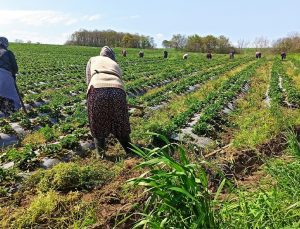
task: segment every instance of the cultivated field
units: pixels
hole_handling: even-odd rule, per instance
[[[182,60],[182,52],[170,51],[168,59],[163,59],[162,50],[145,50],[145,59],[138,58],[138,50],[127,49],[128,57],[121,57],[121,49],[115,49],[117,60],[121,67],[130,104],[142,106],[145,110],[129,109],[133,143],[146,148],[150,156],[127,158],[121,147],[112,137],[109,141],[106,157],[111,160],[97,160],[93,154],[94,148],[88,125],[86,105],[86,95],[85,66],[90,57],[99,54],[99,48],[19,44],[12,44],[11,49],[15,53],[20,69],[17,82],[28,111],[28,116],[21,111],[5,119],[0,113],[0,183],[0,228],[84,228],[88,226],[92,228],[129,228],[143,216],[131,213],[142,212],[157,217],[164,214],[143,209],[151,193],[125,182],[142,174],[153,167],[134,168],[138,163],[161,157],[150,154],[164,145],[163,139],[153,133],[164,135],[171,141],[182,144],[189,163],[204,166],[204,173],[208,177],[205,191],[209,197],[215,197],[209,207],[213,213],[202,221],[212,218],[215,224],[222,228],[297,228],[300,224],[300,186],[299,179],[300,163],[296,153],[299,153],[300,97],[300,55],[288,55],[287,60],[281,61],[279,56],[269,55],[257,60],[254,55],[236,55],[235,60],[229,60],[229,55],[214,55],[212,60],[208,61],[203,54],[191,53],[188,60]],[[162,161],[153,174],[165,165],[166,171],[173,171],[174,177],[186,171]],[[172,165],[184,165],[180,149],[173,148],[174,158]],[[185,228],[168,214],[165,229],[178,224]],[[186,228],[205,228],[204,224],[187,224]],[[195,192],[195,196],[178,203],[193,202],[199,193]],[[144,185],[150,180],[136,180],[135,185]],[[160,183],[163,177],[156,177],[156,191]],[[158,225],[151,224],[150,228],[164,228]],[[169,189],[184,194],[183,189]],[[209,166],[202,162],[210,161]],[[229,182],[222,182],[225,177]],[[187,187],[185,191],[192,193]]]

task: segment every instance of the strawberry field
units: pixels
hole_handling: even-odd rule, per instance
[[[15,53],[20,68],[17,83],[29,114],[20,111],[7,118],[0,112],[0,228],[130,228],[143,218],[141,211],[156,219],[164,214],[143,210],[152,193],[144,192],[144,186],[159,190],[148,179],[150,174],[144,174],[151,166],[134,167],[153,158],[147,156],[165,145],[163,135],[169,142],[181,144],[191,164],[202,165],[205,160],[215,168],[204,168],[207,175],[207,195],[216,196],[213,211],[217,211],[219,222],[222,228],[254,228],[279,228],[292,225],[299,226],[299,190],[281,190],[281,181],[291,188],[299,186],[299,178],[295,175],[300,169],[298,158],[300,154],[299,138],[300,112],[300,55],[289,55],[286,61],[281,61],[279,56],[269,54],[258,60],[253,56],[239,54],[231,61],[228,55],[213,55],[213,60],[207,60],[205,54],[191,53],[187,60],[182,59],[182,52],[170,50],[168,59],[163,59],[162,50],[146,50],[144,59],[138,57],[138,50],[128,49],[126,58],[122,57],[120,49],[115,49],[117,60],[122,70],[129,104],[141,106],[143,110],[133,108],[129,110],[133,144],[137,144],[143,153],[134,157],[128,157],[113,137],[109,139],[107,147],[107,160],[95,159],[93,139],[90,134],[87,116],[85,66],[90,57],[98,55],[100,48],[45,45],[12,44],[11,49]],[[270,218],[271,213],[264,209],[263,202],[253,196],[274,201],[282,203],[273,209],[278,215],[288,210],[292,215],[279,222]],[[171,223],[172,217],[167,216],[166,227],[157,227],[151,224],[148,228],[170,228],[175,225]],[[172,165],[181,160],[180,149],[176,148],[174,154]],[[146,179],[134,182],[137,186],[132,185],[126,181],[141,176]],[[286,181],[282,175],[290,173],[294,180]],[[255,190],[258,186],[266,187],[267,191]],[[248,209],[242,201],[249,198]],[[153,173],[164,166],[162,162]],[[279,196],[272,195],[273,187]],[[175,165],[174,170],[184,173]],[[288,170],[286,165],[295,166]],[[255,222],[258,227],[248,222]],[[216,174],[216,170],[223,174]]]

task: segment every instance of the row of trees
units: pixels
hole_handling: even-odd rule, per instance
[[[165,48],[172,48],[195,52],[203,52],[226,53],[233,49],[239,52],[248,47],[255,47],[257,50],[260,49],[273,47],[273,52],[279,52],[283,51],[292,52],[300,52],[300,34],[295,33],[283,38],[279,39],[271,44],[267,38],[263,37],[257,37],[250,45],[249,41],[242,39],[237,41],[236,47],[233,46],[228,38],[222,35],[217,37],[212,35],[202,36],[195,34],[187,37],[181,34],[176,34],[169,40],[164,40],[161,45]],[[85,30],[79,30],[72,34],[66,44],[71,45],[95,46],[99,46],[101,47],[107,45],[114,47],[135,48],[153,48],[156,46],[153,37],[136,34],[117,32],[113,30],[101,30],[103,31],[95,30],[91,31]]]
[[[163,40],[162,44],[164,48],[168,48],[183,49],[187,51],[198,52],[204,52],[227,53],[233,49],[237,52],[243,52],[244,49],[249,47],[254,48],[257,50],[267,49],[272,47],[271,52],[272,50],[276,53],[284,51],[291,52],[300,52],[300,33],[295,33],[283,38],[279,39],[272,43],[265,37],[261,36],[256,38],[253,42],[243,39],[239,39],[234,47],[229,39],[224,36],[214,37],[216,36],[210,35],[204,36],[202,37],[196,34],[187,37],[183,35],[179,34],[173,35],[172,40]]]
[[[164,40],[162,43],[163,47],[167,48],[184,49],[188,51],[199,52],[209,52],[224,53],[228,53],[233,47],[230,42],[229,39],[224,36],[214,37],[216,36],[210,35],[209,35],[202,37],[198,35],[197,34],[186,37],[185,36],[180,34],[176,34],[175,36],[174,34],[171,40]]]
[[[101,31],[97,30],[91,31],[85,30],[81,30],[73,33],[70,38],[65,44],[71,45],[94,46],[94,47],[107,45],[115,47],[138,48],[155,48],[154,38],[153,37],[136,34],[132,34],[128,33],[118,32],[111,30],[103,30]]]

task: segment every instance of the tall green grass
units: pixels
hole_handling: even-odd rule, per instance
[[[149,149],[142,150],[137,148],[133,150],[145,160],[137,167],[145,168],[149,171],[138,177],[130,180],[130,183],[139,186],[145,187],[149,197],[145,203],[144,209],[141,214],[141,220],[133,228],[196,228],[218,228],[219,223],[218,212],[216,208],[217,199],[226,180],[224,180],[215,194],[211,193],[208,188],[209,184],[206,168],[211,166],[207,162],[203,161],[198,164],[192,163],[187,157],[184,148],[176,144],[169,144],[165,138],[167,145],[161,148]],[[171,156],[175,152],[177,159]]]
[[[289,153],[298,157],[300,157],[300,147],[299,138],[300,138],[295,131],[291,128],[289,128],[286,132],[285,134],[288,147],[287,148],[287,149]]]
[[[300,228],[300,165],[299,154],[300,150],[299,137],[295,132],[290,129],[286,132],[287,151],[290,156],[282,158],[272,159],[266,162],[265,167],[267,178],[263,178],[264,182],[260,181],[258,187],[253,191],[239,189],[235,192],[233,197],[225,201],[221,210],[220,213],[222,220],[222,228],[296,228]]]
[[[236,189],[232,189],[220,198],[220,193],[226,183],[224,179],[215,194],[209,190],[209,184],[207,168],[214,169],[214,166],[205,161],[201,161],[196,164],[191,162],[187,156],[187,152],[182,146],[170,143],[165,139],[166,144],[163,148],[147,149],[142,150],[135,147],[134,151],[144,160],[137,166],[148,170],[144,174],[129,181],[133,185],[144,187],[148,197],[143,206],[143,210],[139,214],[141,219],[135,224],[134,228],[255,228],[300,228],[300,182],[299,137],[294,131],[286,132],[287,150],[292,156],[267,160],[263,168],[265,175],[255,183],[256,187],[249,189],[240,187]]]

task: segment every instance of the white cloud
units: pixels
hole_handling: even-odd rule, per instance
[[[34,26],[38,27],[52,25],[62,25],[69,26],[77,23],[81,21],[94,21],[100,19],[102,15],[98,14],[89,16],[83,16],[82,18],[77,16],[58,11],[42,10],[0,10],[0,26],[11,25],[16,25],[20,24],[28,26]]]
[[[133,20],[141,18],[141,16],[139,15],[133,15],[129,16],[125,16],[120,18],[122,20]]]
[[[8,32],[4,35],[12,42],[16,40],[16,39],[20,39],[25,42],[30,41],[34,43],[38,42],[46,44],[64,44],[67,40],[68,39],[71,32],[67,33],[56,34],[52,35],[47,34],[43,34],[36,32],[31,32],[23,30],[12,30]]]
[[[93,21],[98,20],[102,17],[101,16],[100,14],[95,14],[97,15],[87,16],[87,15],[83,17],[83,20],[89,21]]]
[[[36,26],[54,25],[56,24],[71,25],[77,22],[79,20],[72,16],[72,15],[57,11],[41,10],[35,10],[37,11],[29,10],[0,10],[0,25],[23,24],[23,25]]]
[[[85,15],[66,13],[66,12],[47,10],[0,10],[0,35],[6,36],[10,41],[15,41],[16,39],[20,39],[26,42],[30,40],[32,42],[37,42],[51,44],[64,44],[71,34],[77,29],[86,27],[86,24],[101,19],[102,15],[98,14]]]

